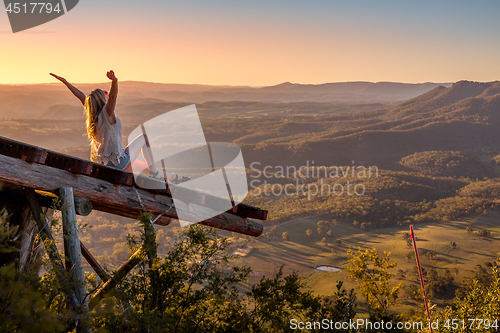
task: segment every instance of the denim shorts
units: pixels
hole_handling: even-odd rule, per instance
[[[127,165],[128,165],[130,161],[130,157],[126,150],[124,153],[125,156],[120,159],[120,163],[118,165],[114,165],[111,160],[105,165],[123,170],[124,170]]]

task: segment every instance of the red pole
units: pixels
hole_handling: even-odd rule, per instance
[[[425,302],[425,305],[429,322],[429,326],[431,333],[433,333],[433,330],[431,326],[431,316],[427,297],[425,289],[425,286],[422,271],[417,248],[416,241],[414,234],[413,226],[411,225],[410,224],[411,236],[410,234],[410,239],[412,239],[418,267],[420,280],[424,298]]]

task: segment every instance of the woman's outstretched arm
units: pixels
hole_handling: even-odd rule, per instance
[[[66,85],[69,90],[81,101],[82,105],[84,105],[86,96],[85,95],[85,94],[68,82],[67,81],[66,79],[60,76],[50,73],[50,75],[54,77]]]
[[[108,72],[107,73],[107,77],[111,80],[112,80],[111,86],[109,94],[109,99],[106,105],[106,111],[110,117],[113,115],[116,105],[118,90],[118,80],[115,75],[113,71],[112,70]]]

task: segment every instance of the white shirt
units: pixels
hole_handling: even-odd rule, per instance
[[[122,124],[118,117],[115,116],[116,121],[112,124],[113,120],[108,114],[104,106],[98,117],[96,127],[96,135],[94,139],[91,143],[91,161],[107,165],[110,160],[115,166],[120,163],[120,159],[124,157],[124,153],[125,151],[123,147],[122,136]]]

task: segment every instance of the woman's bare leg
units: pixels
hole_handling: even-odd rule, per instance
[[[132,172],[132,170],[139,172],[147,170],[151,173],[155,174],[158,170],[155,165],[153,155],[150,149],[146,143],[147,138],[143,133],[137,137],[125,148],[130,156],[130,162],[125,170]],[[141,151],[146,162],[141,161],[136,159]],[[165,173],[168,179],[173,179],[174,175],[170,173]]]
[[[139,168],[137,169],[134,168],[136,172],[141,172],[139,171],[147,170],[152,173],[156,173],[158,171],[155,165],[152,153],[150,148],[146,144],[146,137],[142,134],[137,137],[129,143],[129,145],[125,148],[128,153],[130,157],[131,162],[129,165],[131,167],[132,163]],[[143,156],[146,161],[146,163],[143,162],[139,164],[134,163],[139,155],[141,151]],[[141,162],[140,160],[136,162]]]
[[[135,169],[136,173],[138,170],[148,170],[149,168],[147,163],[139,160],[132,161],[132,159],[127,166],[126,165],[125,171],[133,172]]]

